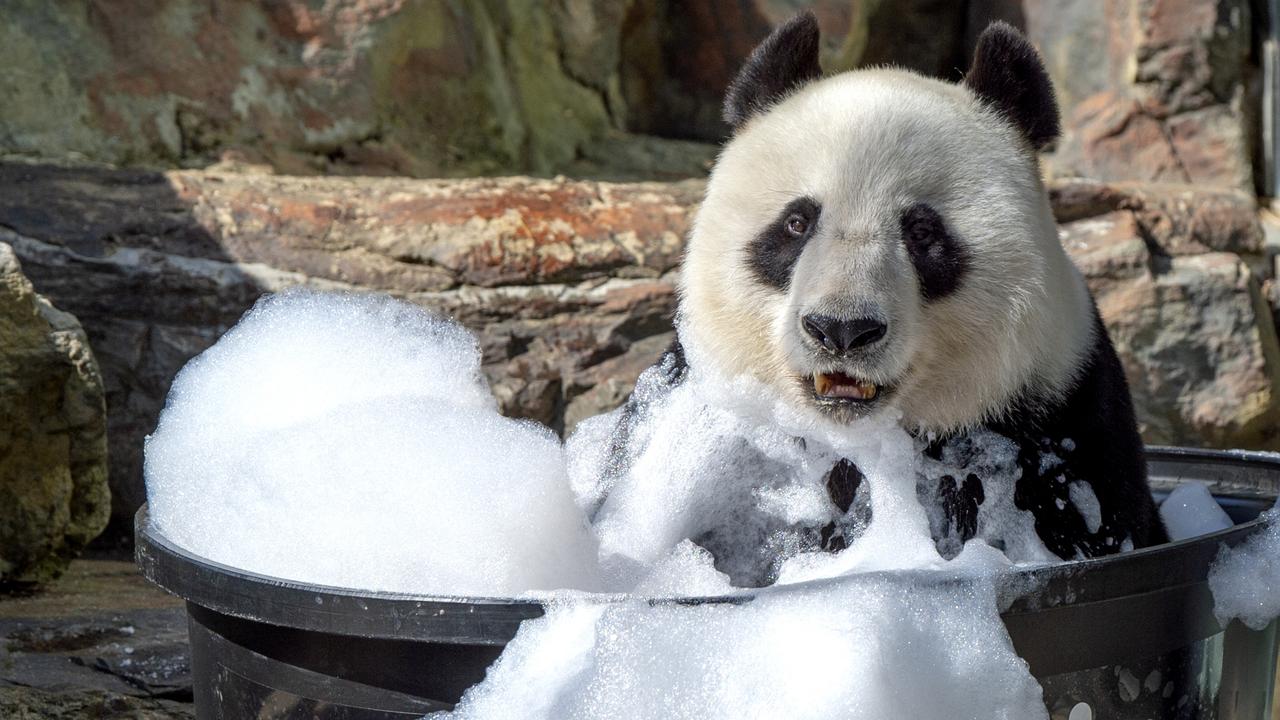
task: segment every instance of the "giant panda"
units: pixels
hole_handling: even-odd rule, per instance
[[[653,369],[669,387],[679,384],[686,370],[685,347],[698,347],[697,357],[725,376],[752,376],[794,405],[846,425],[893,408],[931,457],[963,447],[976,432],[992,433],[1013,442],[1018,469],[1015,502],[1033,515],[1035,532],[1052,553],[1064,559],[1094,557],[1168,540],[1147,484],[1142,446],[1122,368],[1082,276],[1061,247],[1036,154],[1059,136],[1059,118],[1051,84],[1037,52],[1015,28],[996,22],[981,35],[964,81],[954,84],[890,67],[823,76],[819,64],[819,30],[813,14],[804,13],[777,28],[751,55],[727,91],[723,114],[733,133],[716,161],[687,243],[679,289],[679,339]],[[976,510],[984,502],[983,477],[970,473],[937,486],[950,532],[972,537]],[[847,510],[861,482],[858,468],[843,460],[832,468],[827,485],[835,502]],[[644,400],[634,398],[622,411],[610,452],[627,453],[627,415],[644,412]],[[1092,512],[1083,512],[1073,493],[1083,482],[1092,489]]]

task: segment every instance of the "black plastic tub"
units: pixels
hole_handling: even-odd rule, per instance
[[[1037,588],[1019,597],[1002,616],[1014,646],[1043,687],[1053,720],[1207,718],[1226,720],[1267,720],[1270,716],[1278,639],[1277,622],[1258,632],[1233,622],[1222,628],[1213,617],[1207,574],[1222,545],[1235,546],[1273,521],[1258,517],[1280,494],[1280,456],[1260,453],[1155,448],[1147,451],[1153,486],[1161,496],[1184,480],[1205,481],[1237,526],[1207,536],[1101,559],[1022,571],[1010,576],[1010,586]],[[136,517],[136,559],[146,578],[187,601],[197,718],[260,719],[310,718],[358,719],[415,717],[452,706],[469,686],[479,681],[524,620],[543,615],[539,604],[509,599],[450,598],[368,592],[304,584],[259,575],[205,560],[172,545],[150,525],[144,507]]]

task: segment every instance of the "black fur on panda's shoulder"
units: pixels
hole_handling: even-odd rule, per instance
[[[821,76],[819,57],[820,33],[816,16],[810,11],[804,11],[777,28],[755,48],[728,88],[723,107],[723,120],[734,129],[741,127],[749,118],[764,111],[800,86]]]
[[[988,428],[1017,442],[1022,476],[1017,484],[1015,498],[1017,506],[1034,514],[1037,533],[1052,552],[1065,559],[1098,556],[1118,552],[1127,538],[1136,549],[1169,541],[1147,483],[1146,461],[1127,382],[1120,362],[1097,310],[1093,310],[1094,343],[1074,386],[1055,406],[1044,408],[1021,403]],[[1092,533],[1070,498],[1071,483],[1086,482],[1101,507],[1101,526]]]
[[[1144,453],[1124,372],[1096,308],[1093,312],[1094,342],[1082,363],[1076,382],[1060,400],[1047,406],[1028,397],[1013,403],[1000,419],[986,424],[985,428],[1016,443],[1018,452],[1017,461],[1021,474],[1015,486],[1015,506],[1032,513],[1037,534],[1049,550],[1064,560],[1097,557],[1122,551],[1127,540],[1136,549],[1169,541],[1148,486]],[[978,507],[982,502],[981,478],[972,475],[965,484],[940,497],[950,526],[958,529],[957,538],[963,542],[975,536]],[[1086,514],[1072,498],[1072,485],[1083,483],[1098,501],[1097,529],[1090,530]],[[935,441],[926,452],[938,458],[944,445],[962,440],[960,435]]]

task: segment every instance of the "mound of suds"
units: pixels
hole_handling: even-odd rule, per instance
[[[145,469],[151,518],[169,539],[207,559],[268,575],[320,584],[377,590],[445,594],[510,595],[537,589],[596,587],[595,542],[568,490],[562,446],[552,432],[536,424],[502,418],[479,370],[480,352],[468,331],[409,304],[382,297],[293,291],[263,299],[218,343],[188,364],[176,378],[155,434],[147,439]]]
[[[1243,543],[1233,548],[1223,546],[1208,577],[1214,601],[1214,613],[1223,626],[1231,619],[1238,619],[1253,630],[1261,630],[1280,615],[1280,506],[1267,511],[1266,517],[1271,518],[1272,524],[1265,531],[1255,534]]]
[[[992,587],[981,579],[937,584],[934,578],[888,573],[859,575],[819,587],[798,587],[764,592],[745,604],[651,604],[637,600],[600,603],[567,601],[553,605],[545,618],[526,622],[482,684],[473,688],[450,716],[458,720],[605,719],[867,718],[1004,718],[1021,720],[1046,717],[1040,688],[1012,650],[996,609]]]

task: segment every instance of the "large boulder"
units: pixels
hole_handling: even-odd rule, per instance
[[[1190,444],[1233,447],[1275,447],[1280,410],[1276,384],[1280,362],[1280,353],[1270,312],[1248,267],[1231,253],[1212,253],[1171,259],[1159,272],[1143,275],[1099,292],[1098,303],[1124,361],[1147,442],[1165,444]]]
[[[74,316],[57,309],[34,291],[11,248],[0,241],[0,586],[43,582],[57,576],[77,553],[106,527],[111,502],[107,480],[106,421],[102,380],[84,332]]]

